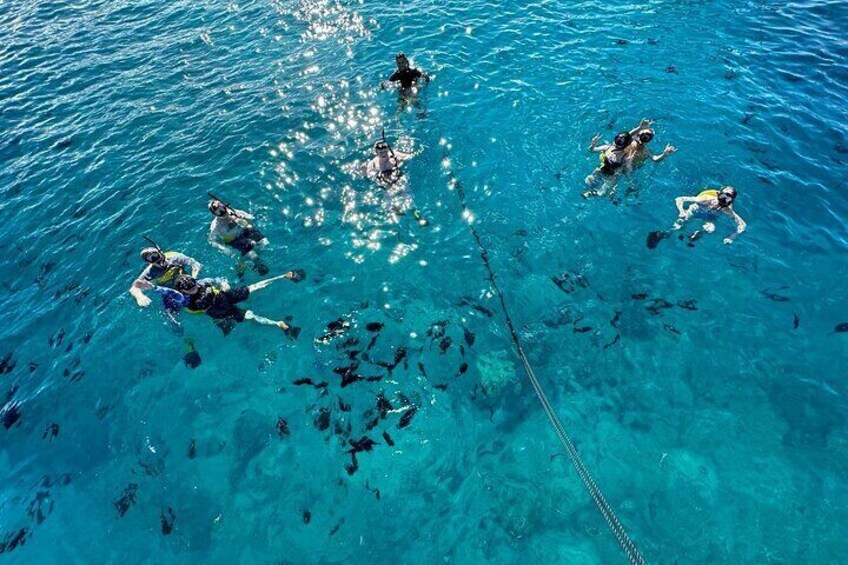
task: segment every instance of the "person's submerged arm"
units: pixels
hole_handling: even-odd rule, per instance
[[[725,213],[731,217],[736,224],[736,228],[735,232],[730,235],[723,240],[725,244],[729,244],[733,242],[736,238],[739,235],[745,231],[747,226],[746,222],[736,213],[731,209],[725,209]]]

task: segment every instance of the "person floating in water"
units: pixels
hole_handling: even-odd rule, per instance
[[[196,260],[181,253],[170,251],[164,252],[158,246],[145,248],[141,252],[141,258],[148,264],[130,287],[129,292],[135,299],[140,308],[150,306],[151,299],[145,295],[144,290],[151,288],[151,285],[168,288],[174,288],[174,284],[177,277],[184,274],[189,270],[192,277],[196,277],[203,266]]]
[[[385,133],[383,138],[373,145],[375,156],[364,165],[363,172],[367,177],[377,182],[385,192],[384,207],[396,217],[402,215],[411,210],[413,216],[421,226],[425,226],[429,223],[414,206],[402,174],[401,165],[406,161],[412,158],[413,154],[394,151],[385,139]]]
[[[373,147],[375,156],[365,164],[363,171],[366,176],[384,185],[393,185],[399,181],[402,175],[401,166],[404,162],[412,158],[412,154],[393,151],[384,139],[375,143]]]
[[[233,248],[252,262],[253,270],[260,275],[268,275],[269,269],[259,257],[256,248],[266,245],[268,241],[263,234],[253,227],[250,221],[255,218],[250,213],[235,209],[219,199],[213,197],[207,206],[214,217],[210,225],[209,242],[215,247],[229,254]],[[239,277],[243,276],[246,265],[241,259],[238,266]]]
[[[418,80],[420,79],[427,83],[431,79],[427,73],[415,68],[411,67],[409,60],[404,53],[399,52],[395,58],[397,69],[388,79],[389,82],[400,82],[399,94],[403,97],[412,97],[418,93]],[[387,89],[387,82],[382,82],[380,88]]]
[[[635,167],[641,166],[645,161],[649,159],[653,162],[658,162],[677,151],[673,145],[667,144],[663,152],[658,155],[653,154],[647,146],[654,137],[655,133],[649,126],[653,123],[647,119],[642,121],[642,123],[636,130],[632,131],[633,139],[626,152],[626,156],[628,171]]]
[[[657,163],[677,150],[669,144],[661,155],[653,155],[646,145],[654,138],[654,131],[648,127],[653,123],[647,119],[643,119],[637,127],[629,131],[623,131],[617,134],[612,144],[597,145],[601,135],[595,136],[590,143],[589,150],[600,154],[600,165],[585,180],[588,190],[583,193],[583,198],[606,194],[606,189],[611,186],[615,176],[622,171],[631,172],[634,167],[641,166],[646,159],[650,158]],[[606,180],[600,190],[593,189],[600,176]]]
[[[693,197],[683,196],[675,198],[675,204],[678,210],[679,216],[673,227],[676,230],[682,229],[686,222],[692,219],[698,219],[703,221],[702,228],[703,232],[710,233],[715,232],[715,221],[723,215],[730,217],[736,223],[736,230],[722,241],[726,244],[731,244],[737,236],[746,230],[747,224],[733,209],[733,205],[737,197],[737,190],[731,186],[724,186],[718,190],[705,190]],[[689,236],[691,242],[701,237],[701,230],[697,230]],[[684,204],[689,204],[688,208],[684,208]]]
[[[252,311],[240,308],[237,304],[247,300],[252,293],[266,287],[276,280],[283,279],[297,280],[303,276],[293,271],[282,275],[263,280],[248,286],[230,288],[226,281],[221,279],[208,279],[198,280],[188,275],[181,275],[176,278],[173,289],[158,287],[152,288],[164,295],[170,311],[175,313],[183,308],[192,313],[203,313],[212,318],[225,334],[229,334],[235,324],[248,320],[264,325],[271,325],[282,329],[289,337],[296,339],[300,332],[300,328],[294,327],[283,321],[275,321],[256,314]]]

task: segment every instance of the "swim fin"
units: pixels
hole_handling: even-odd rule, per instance
[[[294,326],[290,326],[285,330],[284,330],[286,335],[293,340],[297,340],[301,332],[301,328]]]
[[[193,342],[190,340],[186,340],[186,348],[187,352],[183,358],[185,364],[187,368],[193,369],[197,368],[201,363],[201,358],[198,352],[195,350]]]
[[[259,258],[253,259],[253,270],[261,276],[266,276],[269,272],[269,268]]]
[[[663,231],[653,231],[648,234],[647,239],[647,246],[649,249],[653,249],[657,247],[658,243],[662,240],[668,237],[668,233]]]
[[[300,282],[306,278],[306,272],[302,269],[296,269],[291,271],[292,275],[290,279],[292,282],[296,283]]]

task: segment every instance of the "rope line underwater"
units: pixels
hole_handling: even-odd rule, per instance
[[[505,297],[496,280],[496,275],[489,258],[489,253],[472,221],[468,221],[468,226],[481,254],[481,258],[493,288],[498,298],[514,346],[525,371],[544,410],[580,479],[631,564],[636,565],[644,565],[645,561],[595,481],[579,454],[573,442],[550,403],[547,396],[525,354],[520,339],[508,310]],[[467,205],[465,193],[461,184],[453,172],[453,168],[449,168],[447,174],[458,196],[463,216],[469,218],[470,210]],[[442,141],[444,157],[449,160],[448,146]]]

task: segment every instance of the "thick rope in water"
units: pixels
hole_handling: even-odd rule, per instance
[[[503,314],[518,356],[540,402],[580,479],[631,564],[636,565],[644,565],[645,561],[595,481],[579,454],[573,442],[553,409],[524,352],[520,339],[508,310],[505,298],[496,280],[495,273],[490,261],[488,251],[472,221],[463,188],[451,169],[449,169],[448,176],[458,196],[463,216],[468,222],[471,233],[480,251],[482,260],[493,288],[498,297]],[[445,158],[449,159],[447,145],[443,142]]]

